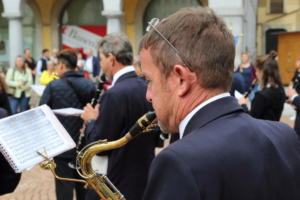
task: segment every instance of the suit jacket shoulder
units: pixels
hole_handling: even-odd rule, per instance
[[[151,167],[150,175],[147,189],[145,195],[145,199],[204,199],[208,200],[217,199],[231,200],[250,199],[248,200],[261,199],[265,200],[272,199],[290,199],[297,200],[300,196],[300,192],[296,188],[300,187],[300,173],[298,169],[300,166],[300,157],[299,142],[294,131],[285,124],[271,121],[254,119],[249,115],[239,110],[239,107],[233,99],[228,98],[224,98],[211,103],[196,113],[190,121],[187,126],[184,137],[172,144],[155,158]],[[157,187],[157,183],[164,185],[163,190]],[[276,194],[269,191],[276,191]]]

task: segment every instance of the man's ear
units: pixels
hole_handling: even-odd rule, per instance
[[[109,53],[108,56],[108,58],[112,65],[113,68],[115,64],[115,62],[116,61],[115,58],[116,60],[115,56],[111,53]]]
[[[177,94],[181,97],[185,96],[190,90],[192,86],[192,84],[194,84],[196,80],[196,75],[195,73],[190,71],[187,67],[180,65],[175,65],[172,71],[175,76],[179,87],[178,86]]]

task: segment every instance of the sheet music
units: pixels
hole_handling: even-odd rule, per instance
[[[34,109],[0,120],[0,151],[6,151],[3,153],[16,172],[20,172],[37,164],[44,160],[43,159],[37,152],[46,152],[50,158],[75,147],[75,143],[57,119],[51,110],[47,105],[43,105]]]
[[[83,110],[75,108],[64,108],[62,109],[57,109],[51,110],[56,114],[66,116],[80,116],[83,112]]]
[[[46,87],[47,86],[41,85],[31,85],[32,90],[37,94],[40,96],[42,96],[43,93]]]
[[[241,99],[239,98],[243,97],[243,93],[242,95],[239,91],[235,90],[234,93],[234,95],[236,99]]]

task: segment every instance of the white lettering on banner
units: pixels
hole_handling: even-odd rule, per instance
[[[62,41],[63,45],[70,46],[68,47],[74,48],[78,48],[91,49],[95,52],[97,52],[97,44],[98,42],[102,37],[86,30],[80,27],[76,26],[65,26],[66,28],[62,36]]]

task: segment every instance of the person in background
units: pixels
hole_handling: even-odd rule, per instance
[[[31,50],[27,48],[24,51],[24,60],[25,60],[24,62],[26,67],[28,67],[31,71],[33,78],[33,82],[35,81],[36,65],[36,63],[33,57],[31,57]]]
[[[47,85],[52,81],[59,78],[58,77],[56,74],[56,70],[55,66],[56,64],[51,60],[47,62],[47,70],[43,71],[42,75],[40,76],[40,80],[39,80],[42,85]]]
[[[84,73],[84,77],[86,78],[90,78],[90,77],[89,73],[85,70],[84,71],[85,59],[84,61],[83,56],[81,52],[79,50],[77,53],[76,51],[77,59],[77,69],[78,71],[82,71]]]
[[[296,112],[296,117],[294,125],[294,129],[296,132],[299,138],[300,138],[300,98],[299,93],[296,89],[291,86],[289,86],[287,93],[288,98],[288,103],[289,103],[295,106]]]
[[[50,60],[54,62],[55,63],[57,63],[57,57],[59,54],[59,50],[57,48],[53,48],[52,50],[52,54],[50,58]]]
[[[76,71],[77,61],[77,56],[75,52],[68,50],[62,50],[58,56],[58,62],[56,66],[56,71],[59,78],[50,82],[46,87],[40,101],[40,105],[47,104],[52,109],[71,108],[69,107],[82,109],[84,105],[91,101],[96,91],[95,86],[91,80],[85,78],[81,72]],[[73,193],[75,189],[77,200],[83,200],[85,196],[85,191],[83,183],[78,183],[66,181],[62,181],[55,179],[56,195],[57,200],[73,200]],[[79,176],[73,165],[76,157],[76,150],[75,148],[57,156],[54,159],[57,165],[55,171],[59,176],[73,178],[79,178]],[[80,133],[79,131],[82,126],[83,122],[78,116],[67,116],[57,115],[57,117],[74,141],[77,143],[79,138]]]
[[[230,91],[230,95],[232,96],[236,96],[234,95],[235,91],[237,91],[241,94],[244,94],[245,90],[246,92],[244,84],[244,79],[240,72],[238,70],[234,70],[233,80],[232,83]]]
[[[151,20],[148,28],[149,32],[145,34],[140,43],[139,49],[142,71],[148,83],[146,97],[153,105],[160,127],[167,133],[180,133],[180,139],[163,150],[155,157],[151,164],[148,180],[143,200],[241,200],[300,200],[300,142],[297,138],[295,131],[286,124],[267,120],[256,119],[244,112],[236,99],[230,96],[228,92],[231,85],[235,53],[235,47],[232,34],[220,17],[216,15],[212,9],[203,7],[181,9],[175,13],[159,22],[155,19]]]
[[[50,53],[49,49],[43,49],[42,52],[42,57],[37,63],[36,72],[36,76],[39,77],[40,77],[40,76],[44,70],[47,70],[47,63],[50,59]]]
[[[93,50],[89,49],[86,52],[86,59],[84,69],[85,70],[91,75],[89,76],[95,80],[99,77],[100,71],[101,70],[100,68],[99,59],[95,56],[93,54]]]
[[[291,82],[290,86],[294,88],[297,92],[298,93],[300,93],[300,58],[298,58],[295,63],[295,71],[292,79]]]
[[[8,90],[8,85],[6,84],[5,77],[3,73],[0,73],[0,107],[4,109],[7,113],[7,115],[10,115],[11,114],[11,110],[9,101],[7,92]]]
[[[257,59],[255,64],[256,74],[261,90],[256,93],[252,102],[251,107],[250,114],[255,118],[268,120],[279,121],[281,116],[286,98],[285,92],[281,80],[278,65],[276,60],[270,55],[265,55],[267,56],[262,56]],[[248,100],[243,97],[239,99],[239,104],[243,105],[246,110],[248,109],[246,107]]]
[[[137,76],[132,65],[133,57],[132,47],[128,38],[124,34],[118,33],[113,33],[105,36],[99,43],[99,55],[101,59],[101,65],[104,73],[108,80],[112,80],[112,85],[102,96],[99,104],[94,108],[89,104],[85,106],[82,117],[85,121],[89,121],[88,126],[89,131],[86,132],[87,140],[87,144],[102,139],[106,139],[112,141],[123,137],[140,117],[152,109],[150,103],[145,99],[146,91],[146,83],[144,79]],[[102,153],[108,157],[107,175],[110,180],[120,191],[124,195],[126,199],[133,200],[141,200],[145,187],[147,179],[148,171],[151,162],[154,157],[154,151],[158,136],[157,134],[144,134],[139,136],[125,146]],[[86,200],[99,200],[98,195],[93,191],[88,191]]]
[[[14,68],[10,68],[7,73],[6,76],[6,82],[9,88],[8,92],[11,96],[9,98],[10,105],[12,114],[16,114],[18,110],[19,105],[20,106],[20,110],[21,112],[27,110],[30,97],[31,93],[31,86],[33,83],[32,74],[30,69],[29,69],[25,66],[23,58],[19,55],[16,59],[16,67]]]
[[[245,90],[246,90],[251,87],[251,85],[254,79],[256,79],[255,70],[254,66],[251,64],[250,59],[250,55],[247,53],[242,53],[241,56],[241,63],[237,71],[239,71],[243,77],[244,82],[244,86]]]
[[[139,75],[139,77],[143,76],[141,69],[141,65],[139,56],[135,56],[134,59],[133,64],[135,71],[138,77]]]

